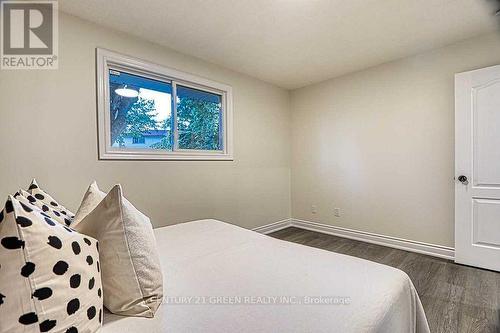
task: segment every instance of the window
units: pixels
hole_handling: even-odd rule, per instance
[[[231,87],[205,79],[121,55],[107,50],[97,49],[99,148],[99,158],[104,159],[148,159],[171,160],[232,160],[232,100]]]
[[[154,149],[159,150],[163,149],[172,150],[172,86],[170,82],[155,80],[113,69],[109,69],[109,103],[110,121],[109,125],[111,147],[115,147],[123,149],[133,148]]]

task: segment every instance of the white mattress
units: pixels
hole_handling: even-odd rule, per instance
[[[215,220],[202,220],[155,229],[164,278],[164,292],[167,297],[153,319],[119,316],[107,313],[104,318],[103,333],[140,332],[149,333],[172,332],[390,332],[429,332],[427,321],[418,296],[410,279],[404,272],[391,267],[352,257],[279,240]],[[303,296],[323,296],[322,301],[344,301],[349,304],[324,305],[290,304],[308,300]],[[188,304],[181,297],[192,297],[191,302],[204,302],[209,304]],[[277,304],[266,304],[274,299]],[[273,295],[280,298],[265,298]]]

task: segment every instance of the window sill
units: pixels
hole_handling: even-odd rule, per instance
[[[113,151],[111,152],[104,152],[99,154],[99,160],[128,160],[145,161],[150,160],[163,161],[167,160],[176,161],[231,161],[235,160],[231,154],[218,153],[200,152],[196,153],[190,152],[159,152],[154,154],[149,151],[141,153],[142,152]]]

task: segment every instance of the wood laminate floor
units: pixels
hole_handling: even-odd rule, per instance
[[[491,332],[500,333],[500,273],[459,265],[447,260],[391,248],[309,231],[293,227],[290,227],[270,234],[272,237],[326,250],[358,257],[398,268],[406,272],[414,283],[421,300],[432,332],[486,333]]]

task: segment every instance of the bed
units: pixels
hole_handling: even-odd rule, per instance
[[[163,270],[165,299],[153,319],[117,316],[109,313],[105,313],[102,333],[137,332],[160,333],[169,332],[399,332],[429,333],[427,321],[420,301],[412,282],[404,272],[391,267],[352,257],[279,240],[216,220],[201,220],[154,229]]]

